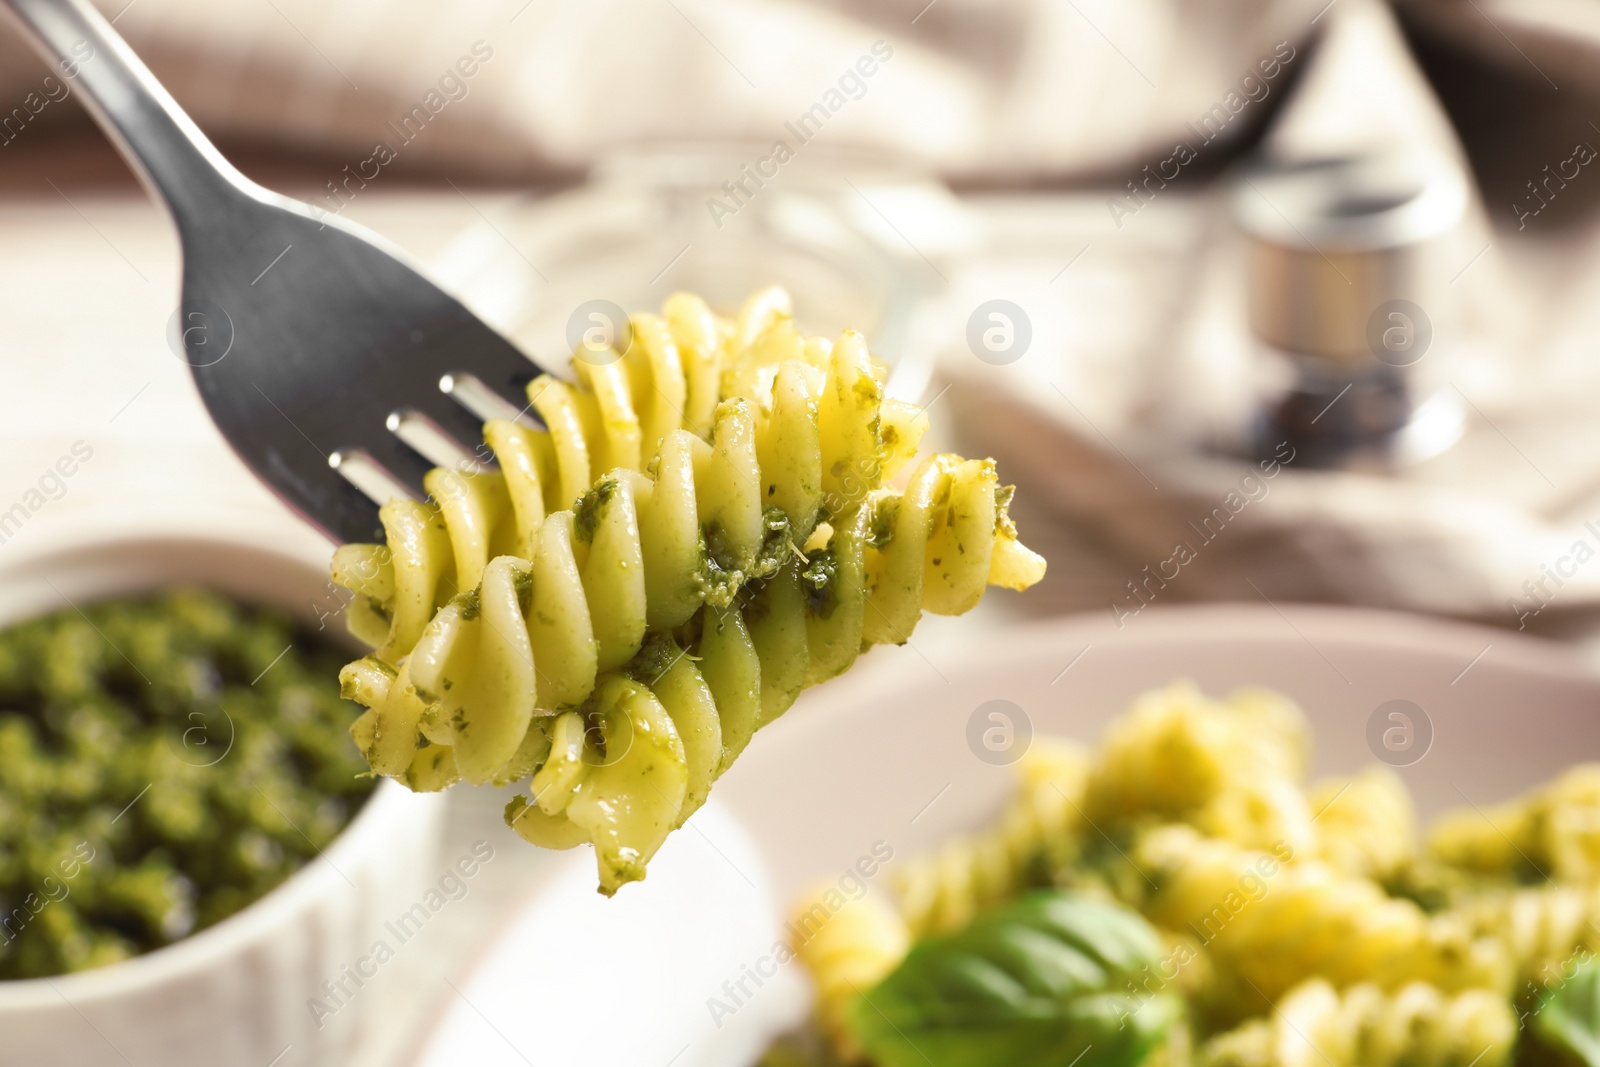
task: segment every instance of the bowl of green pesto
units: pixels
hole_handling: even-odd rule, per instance
[[[241,530],[81,537],[0,565],[0,1034],[0,1066],[108,1062],[262,1066],[296,1045],[314,1062],[346,1062],[366,1020],[385,1007],[381,986],[338,998],[341,1010],[330,1016],[326,985],[372,954],[382,918],[405,913],[421,896],[435,861],[439,803],[369,777],[348,732],[357,711],[339,696],[338,669],[348,657],[338,598],[327,588],[319,547]]]
[[[276,887],[327,847],[371,794],[373,785],[348,735],[352,707],[339,696],[340,650],[279,611],[249,606],[201,586],[178,587],[72,607],[0,630],[0,853],[0,980],[47,977],[104,966],[163,947],[224,920]]]

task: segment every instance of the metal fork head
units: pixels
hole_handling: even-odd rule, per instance
[[[240,174],[216,149],[88,0],[0,0],[0,9],[15,17],[44,58],[75,80],[93,113],[176,221],[183,253],[183,285],[173,347],[190,363],[209,412],[232,447],[293,509],[338,541],[380,538],[377,505],[329,463],[342,456],[365,455],[406,490],[421,496],[428,462],[387,429],[390,414],[416,411],[472,451],[480,439],[481,422],[440,392],[441,377],[471,375],[516,408],[522,408],[521,387],[537,369],[516,349],[371,234],[263,189]]]
[[[522,353],[453,298],[356,227],[293,202],[272,203],[251,196],[204,223],[179,218],[185,261],[177,341],[214,421],[237,454],[296,511],[337,541],[381,539],[376,504],[338,469],[339,461],[363,454],[412,492],[423,496],[423,476],[432,464],[389,429],[390,416],[412,411],[428,419],[471,454],[480,446],[482,418],[441,390],[442,377],[471,375],[517,409],[525,408],[525,386],[538,370]]]

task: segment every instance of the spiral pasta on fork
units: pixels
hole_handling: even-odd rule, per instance
[[[575,359],[576,382],[540,376],[528,390],[544,429],[498,420],[484,426],[497,470],[432,470],[426,481],[431,501],[393,500],[381,509],[386,545],[344,545],[334,555],[333,578],[356,594],[347,613],[352,630],[376,650],[343,671],[346,694],[368,708],[352,730],[372,769],[424,791],[456,782],[532,783],[507,809],[507,821],[527,839],[550,848],[595,843],[605,893],[639,877],[667,834],[690,816],[758,728],[784,712],[803,689],[845,671],[865,647],[906,642],[923,611],[957,615],[974,607],[990,583],[1021,590],[1042,578],[1045,562],[1020,544],[992,461],[937,454],[913,463],[927,419],[921,410],[883,396],[882,371],[859,334],[847,330],[835,344],[796,331],[785,294],[775,289],[753,295],[736,320],[719,319],[696,296],[674,294],[660,314],[633,317],[624,351],[583,349]],[[911,467],[902,489],[888,483]]]

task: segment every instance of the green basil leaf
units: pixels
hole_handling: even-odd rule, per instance
[[[1600,1067],[1600,960],[1590,956],[1578,964],[1569,978],[1550,985],[1541,996],[1533,1018],[1533,1031],[1542,1044],[1570,1055],[1588,1067]]]
[[[884,1067],[992,1067],[1015,1064],[1036,1067],[1136,1067],[1163,1038],[1182,1008],[1179,997],[1143,972],[1156,969],[1165,949],[1154,929],[1136,913],[1117,904],[1066,892],[1040,891],[983,914],[959,933],[920,941],[896,970],[852,1006],[852,1027],[862,1046]]]

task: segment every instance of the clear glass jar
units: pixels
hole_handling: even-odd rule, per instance
[[[571,352],[571,319],[581,306],[602,299],[629,311],[654,310],[673,290],[697,291],[722,313],[733,313],[750,292],[774,283],[789,289],[802,330],[831,337],[847,326],[860,330],[891,369],[890,394],[913,400],[922,393],[932,373],[932,352],[907,345],[912,317],[944,284],[939,274],[896,229],[894,205],[912,205],[911,211],[959,210],[945,187],[855,152],[844,155],[805,145],[781,163],[770,145],[740,143],[657,146],[630,150],[599,165],[587,183],[568,191],[517,199],[460,235],[434,265],[443,282],[548,368],[566,368]]]

